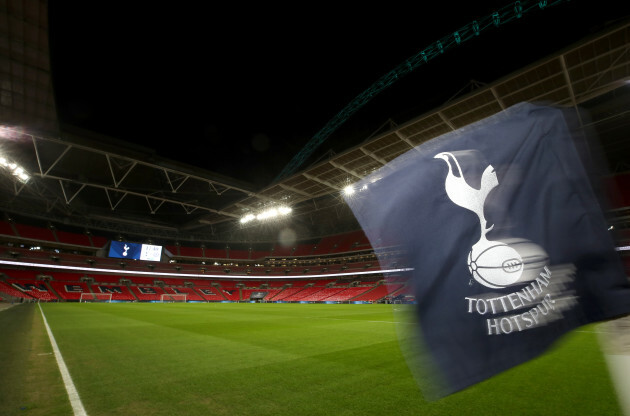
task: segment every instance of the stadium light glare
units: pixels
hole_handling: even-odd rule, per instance
[[[256,214],[250,213],[244,216],[240,220],[240,224],[245,224],[250,222],[254,220],[263,221],[288,215],[292,212],[292,208],[285,206],[280,206],[278,207],[269,208]]]
[[[0,138],[12,138],[18,133],[12,129],[5,126],[0,126]]]
[[[357,190],[354,185],[350,184],[343,188],[342,192],[344,196],[348,197],[355,194],[355,193],[360,192],[366,191],[368,188],[368,184],[364,184]]]
[[[9,160],[4,156],[0,156],[0,165],[7,170],[14,176],[23,182],[27,182],[31,177],[26,173],[25,169],[13,161]]]
[[[256,216],[252,214],[248,214],[241,218],[240,222],[243,224],[247,223],[257,218],[256,217]]]
[[[264,211],[255,216],[258,221],[263,220],[277,216],[278,214],[277,210],[275,208],[271,208]]]
[[[292,209],[288,207],[284,206],[282,206],[278,208],[278,213],[281,215],[286,215],[292,212]]]

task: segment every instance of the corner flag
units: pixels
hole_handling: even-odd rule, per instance
[[[416,299],[414,333],[419,336],[418,355],[424,368],[431,366],[431,389],[424,390],[428,397],[438,398],[463,389],[535,357],[547,350],[560,336],[582,325],[630,314],[630,285],[617,254],[600,201],[591,182],[584,150],[568,110],[523,102],[486,119],[422,144],[394,160],[355,185],[363,191],[344,197],[373,246],[382,268],[390,268],[392,246],[405,252],[404,266],[412,269],[410,283]]]

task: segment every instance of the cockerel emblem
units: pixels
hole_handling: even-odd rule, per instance
[[[494,224],[488,225],[484,212],[485,201],[490,193],[499,183],[494,167],[490,164],[486,167],[481,176],[479,189],[472,186],[467,182],[459,162],[454,153],[443,152],[437,154],[433,158],[445,160],[448,169],[445,181],[445,191],[450,200],[457,205],[473,212],[478,217],[480,228],[480,235],[478,240],[471,248],[467,257],[468,270],[476,282],[490,288],[502,288],[534,279],[539,271],[547,263],[547,255],[542,248],[529,241],[520,239],[513,239],[508,242],[496,240],[488,240],[487,234],[494,228]],[[463,153],[472,153],[472,151],[467,151]]]

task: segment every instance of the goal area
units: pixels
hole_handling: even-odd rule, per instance
[[[186,303],[187,301],[187,295],[185,294],[161,294],[161,297],[160,302],[164,303],[168,303],[181,302]]]
[[[85,302],[102,302],[111,303],[112,299],[112,293],[81,293],[79,301],[82,303]]]

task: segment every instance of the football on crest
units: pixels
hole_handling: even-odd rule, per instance
[[[475,280],[486,287],[495,288],[501,288],[530,281],[536,278],[548,261],[548,255],[541,247],[527,240],[514,240],[492,241],[483,239],[474,245],[468,255],[467,260],[469,271]]]

